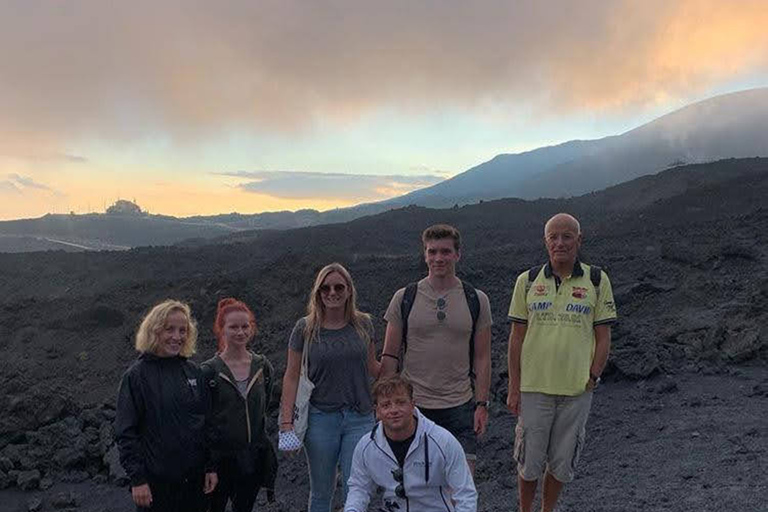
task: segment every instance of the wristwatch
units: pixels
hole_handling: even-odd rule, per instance
[[[488,400],[483,400],[481,401],[476,401],[475,406],[475,408],[481,407],[485,407],[488,408],[490,403]]]

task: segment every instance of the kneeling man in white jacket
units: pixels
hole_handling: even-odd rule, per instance
[[[378,485],[384,489],[382,510],[392,512],[477,512],[477,494],[464,452],[459,442],[447,431],[422,415],[414,405],[412,385],[400,375],[379,380],[372,391],[379,421],[371,433],[361,438],[354,451],[351,473],[348,482],[348,491],[344,512],[365,512]]]

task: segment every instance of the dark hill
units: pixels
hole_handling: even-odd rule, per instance
[[[271,358],[282,375],[287,334],[302,311],[316,269],[336,259],[349,267],[358,285],[361,309],[374,314],[379,344],[383,335],[382,315],[395,289],[422,276],[419,234],[429,223],[454,223],[465,236],[460,270],[464,278],[489,293],[493,314],[493,427],[482,450],[491,455],[478,466],[486,496],[512,496],[513,490],[495,476],[509,473],[509,420],[502,407],[506,396],[506,313],[515,276],[546,257],[541,242],[544,220],[559,210],[579,216],[584,230],[583,260],[604,266],[612,279],[621,320],[616,327],[608,381],[623,393],[602,403],[594,427],[605,436],[635,436],[649,443],[664,435],[657,423],[664,407],[702,407],[703,388],[714,386],[741,404],[741,409],[725,409],[725,403],[706,402],[707,414],[727,423],[716,428],[746,428],[706,442],[711,458],[694,461],[695,450],[678,456],[694,465],[720,464],[711,454],[728,458],[729,437],[737,436],[746,453],[734,455],[737,474],[759,475],[757,464],[765,453],[765,430],[750,434],[767,389],[768,323],[768,209],[764,206],[768,185],[768,159],[746,159],[677,168],[585,196],[563,200],[502,200],[444,210],[410,207],[342,224],[275,232],[242,233],[215,241],[212,245],[145,248],[109,253],[40,253],[0,255],[0,349],[4,353],[0,382],[0,456],[10,460],[14,470],[37,468],[55,480],[103,474],[111,448],[109,424],[118,377],[133,359],[132,337],[143,313],[153,304],[169,296],[190,302],[201,327],[200,358],[211,355],[214,344],[210,329],[217,299],[232,294],[253,306],[261,329],[256,346]],[[729,491],[711,498],[753,509],[749,496],[766,498],[766,488],[749,491],[731,478]],[[692,510],[687,504],[639,495],[631,498],[632,507],[602,510]],[[696,493],[697,468],[691,478],[659,482],[663,489]],[[286,463],[283,476],[301,488],[306,478],[299,460]],[[674,469],[641,450],[636,463],[664,473]],[[626,473],[619,460],[605,452],[605,479]],[[573,497],[583,510],[601,510],[586,491]],[[639,424],[628,434],[620,417],[625,413]],[[288,509],[303,501],[301,490],[295,490]],[[57,445],[57,435],[72,440],[70,447]],[[628,396],[638,401],[631,408],[623,401]],[[742,385],[727,379],[739,372]],[[629,456],[621,445],[607,447]],[[701,421],[694,408],[688,421]],[[667,397],[678,385],[686,391]]]

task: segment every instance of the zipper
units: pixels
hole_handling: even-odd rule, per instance
[[[222,372],[219,372],[219,376],[234,387],[237,394],[239,396],[244,400],[246,424],[247,428],[247,440],[249,445],[251,444],[252,436],[248,401],[247,397],[252,387],[258,379],[263,373],[263,368],[260,368],[251,379],[246,389],[245,395],[242,395],[234,382],[232,382],[228,376]]]

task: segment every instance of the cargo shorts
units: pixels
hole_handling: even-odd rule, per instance
[[[592,400],[593,391],[587,391],[577,396],[565,396],[526,392],[521,393],[520,412],[515,430],[514,457],[518,466],[518,474],[523,480],[532,481],[540,479],[545,470],[560,482],[567,483],[573,480],[576,465],[585,442],[585,428]]]

